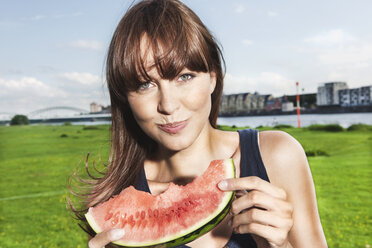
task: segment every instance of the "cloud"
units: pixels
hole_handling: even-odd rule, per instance
[[[19,79],[4,79],[0,78],[0,100],[1,112],[18,112],[25,113],[31,110],[30,107],[36,109],[51,103],[58,98],[62,98],[66,96],[66,92],[60,89],[52,87],[37,79],[33,77],[23,77]]]
[[[234,10],[234,12],[238,13],[242,13],[246,10],[245,9],[244,5],[240,4],[238,6],[237,4]]]
[[[289,79],[280,74],[272,72],[262,72],[257,76],[253,77],[241,76],[236,76],[229,73],[226,74],[225,79],[224,93],[229,94],[247,92],[258,92],[261,94],[271,94],[280,95],[287,94],[295,91],[295,80]]]
[[[299,48],[298,51],[301,52],[306,53],[316,58],[317,62],[324,66],[329,66],[334,69],[338,68],[342,70],[349,68],[362,69],[372,65],[372,41],[361,40],[353,35],[346,32],[340,29],[335,29],[310,37],[304,39],[306,46]]]
[[[359,68],[363,68],[367,65],[372,62],[372,43],[361,43],[340,47],[335,47],[331,49],[326,49],[318,51],[317,57],[322,64],[329,65],[346,65],[349,67]]]
[[[355,87],[360,84],[370,84],[370,82],[365,82],[371,77],[372,59],[372,40],[363,40],[356,36],[341,29],[333,29],[314,36],[305,38],[304,40],[303,46],[298,49],[298,52],[303,54],[302,56],[307,58],[312,61],[313,70],[323,75],[324,80],[347,81],[350,87]]]
[[[267,14],[269,17],[274,17],[278,16],[278,13],[274,11],[268,11]]]
[[[244,39],[243,41],[242,39],[242,44],[243,44],[248,46],[253,44],[253,41],[248,39]]]
[[[75,17],[84,15],[84,12],[79,11],[74,13],[73,12],[72,16],[76,16]]]
[[[46,18],[46,16],[44,15],[37,15],[32,17],[31,16],[30,20],[36,21]]]
[[[91,40],[77,40],[68,44],[69,47],[77,48],[82,49],[87,49],[92,50],[99,51],[103,50],[104,47],[102,42]]]
[[[65,79],[69,81],[84,85],[96,85],[102,82],[102,80],[100,76],[89,73],[71,72],[67,72],[65,73],[59,75],[59,76],[61,79]]]
[[[23,77],[18,79],[8,79],[0,78],[0,112],[28,114],[36,110],[42,109],[55,106],[65,106],[76,107],[84,109],[89,109],[89,104],[94,101],[106,105],[109,103],[108,94],[104,88],[99,84],[86,86],[82,84],[76,84],[77,88],[61,85],[52,80],[53,84],[49,85],[46,83],[33,77]],[[92,78],[88,72],[85,76],[90,83],[97,82],[97,78],[93,74]],[[71,79],[78,80],[85,77],[83,72],[82,76],[78,78],[79,74],[70,73]],[[59,114],[55,111],[49,114]]]
[[[17,80],[5,80],[0,78],[0,88],[2,88],[2,91],[0,92],[0,96],[11,95],[9,94],[14,93],[14,96],[17,96],[17,94],[27,93],[28,94],[35,94],[39,96],[46,96],[51,97],[55,96],[56,92],[50,87],[44,83],[32,77],[22,77],[21,79]]]
[[[326,31],[319,34],[312,36],[304,38],[304,42],[308,43],[317,44],[315,45],[330,46],[340,44],[344,44],[357,41],[358,39],[352,35],[346,32],[341,29],[334,29],[332,30]]]

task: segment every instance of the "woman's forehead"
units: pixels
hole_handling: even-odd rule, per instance
[[[150,40],[147,35],[148,34],[145,34],[141,36],[140,43],[140,52],[141,60],[146,71],[148,71],[152,69],[154,67],[156,67],[156,63],[155,59],[154,48],[153,50],[154,45]],[[158,52],[162,53],[164,51],[163,50],[162,46],[157,46]]]
[[[156,76],[154,77],[159,77],[162,73],[161,68],[165,66],[164,64],[160,65],[160,63],[164,63],[165,53],[164,45],[159,41],[154,41],[150,40],[148,36],[145,34],[141,36],[140,43],[140,55],[142,67],[147,75],[151,77]],[[167,68],[162,68],[162,69],[166,69]]]

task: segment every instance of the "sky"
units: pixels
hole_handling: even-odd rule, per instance
[[[250,0],[183,0],[184,3],[193,9],[221,44],[226,64],[224,94],[255,92],[277,96],[296,94],[295,82],[299,82],[302,93],[315,93],[321,83],[335,81],[347,82],[350,88],[372,85],[372,16],[369,12],[372,8],[372,0],[314,0],[310,1],[298,0],[266,0],[262,1]],[[105,106],[109,104],[109,96],[105,86],[104,65],[107,48],[117,24],[132,2],[131,0],[31,0],[0,0],[0,115],[6,113],[28,114],[36,110],[58,106],[76,107],[88,110],[90,102],[96,102]]]

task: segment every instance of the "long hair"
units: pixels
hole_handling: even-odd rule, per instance
[[[112,120],[110,156],[106,170],[101,178],[94,177],[89,181],[83,181],[91,184],[92,188],[88,194],[84,195],[85,199],[83,208],[79,210],[70,205],[78,219],[82,222],[80,226],[91,235],[95,234],[87,224],[84,215],[89,208],[107,200],[114,195],[120,193],[122,189],[135,183],[143,167],[145,158],[156,148],[156,144],[142,131],[135,121],[127,100],[128,93],[138,88],[139,79],[150,79],[146,72],[143,59],[141,55],[140,44],[141,39],[145,34],[153,54],[154,64],[161,78],[174,79],[185,68],[199,72],[214,72],[216,76],[216,85],[211,97],[212,104],[209,119],[212,126],[216,127],[219,105],[223,87],[223,70],[224,62],[221,51],[215,39],[194,12],[178,0],[144,0],[131,7],[120,21],[115,31],[107,54],[106,73],[106,79],[110,95]]]

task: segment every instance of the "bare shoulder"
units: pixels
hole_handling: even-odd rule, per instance
[[[294,224],[289,234],[290,240],[293,247],[327,247],[318,212],[314,185],[310,169],[304,150],[299,142],[293,136],[281,131],[264,131],[259,133],[259,145],[261,156],[269,177],[271,183],[285,190],[287,194],[287,200],[291,202],[293,209]]]
[[[264,131],[259,133],[259,146],[262,159],[264,163],[270,179],[274,184],[278,182],[280,186],[291,186],[284,184],[293,182],[293,180],[301,180],[305,176],[309,176],[310,171],[304,150],[299,142],[293,137],[287,133],[282,131]]]

